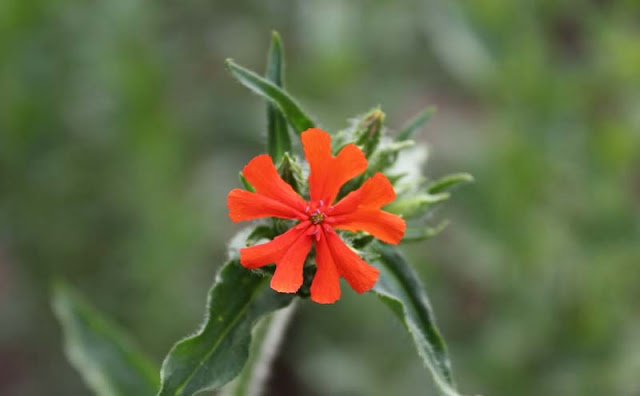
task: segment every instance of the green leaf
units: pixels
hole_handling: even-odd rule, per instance
[[[435,107],[428,107],[408,121],[399,133],[398,132],[397,139],[398,141],[402,141],[412,139],[415,134],[432,116],[435,112]]]
[[[314,126],[313,120],[302,111],[300,107],[291,96],[278,86],[253,72],[237,64],[228,58],[225,63],[228,71],[242,84],[254,92],[262,96],[280,109],[287,119],[295,131],[299,134],[305,130]]]
[[[355,139],[355,143],[360,146],[368,159],[379,144],[382,134],[383,124],[386,116],[379,107],[372,110],[359,120],[356,126]]]
[[[245,247],[255,244],[264,239],[270,240],[277,236],[277,234],[273,227],[271,226],[261,224],[256,226],[249,234],[246,238],[246,246],[242,246]]]
[[[367,158],[369,158],[379,145],[385,131],[383,126],[386,116],[379,106],[363,114],[358,115],[348,120],[348,127],[339,131],[332,136],[332,150],[335,155],[347,144],[354,143],[361,147]]]
[[[450,193],[443,193],[436,194],[422,193],[417,193],[397,200],[385,206],[383,210],[400,215],[406,218],[414,217],[426,214],[426,211],[433,205],[446,200],[450,197]]]
[[[458,173],[454,174],[448,175],[440,179],[433,182],[427,187],[427,191],[431,194],[438,194],[455,186],[459,184],[464,183],[473,182],[474,180],[473,176],[467,173]]]
[[[411,140],[406,140],[402,141],[394,141],[382,142],[379,148],[372,156],[369,163],[369,167],[367,171],[367,175],[372,175],[376,172],[381,172],[393,165],[396,161],[399,153],[400,152],[409,148],[415,146],[415,142]]]
[[[255,192],[255,189],[244,176],[241,170],[239,173],[239,179],[241,183],[247,191],[254,192]]]
[[[279,87],[283,87],[284,83],[284,54],[282,42],[278,32],[273,31],[268,57],[268,61],[266,71],[266,78]]]
[[[97,396],[131,395],[150,396],[155,394],[159,387],[157,368],[151,363],[119,328],[104,317],[69,286],[62,282],[57,282],[53,285],[52,296],[52,308],[62,327],[65,340],[65,352],[70,362],[80,373],[87,384]]]
[[[274,105],[268,102],[267,107],[268,141],[267,144],[268,152],[276,165],[280,160],[285,152],[291,152],[291,143],[285,118],[281,111]],[[279,87],[283,87],[284,83],[284,56],[282,44],[279,34],[275,30],[272,34],[272,39],[268,59],[265,77],[274,84]]]
[[[298,161],[287,153],[285,153],[282,158],[280,165],[278,167],[278,171],[283,180],[287,183],[299,194],[303,194],[302,188],[305,184],[303,176],[302,167]]]
[[[161,388],[157,396],[189,396],[201,391],[218,389],[238,375],[247,361],[251,339],[251,331],[256,321],[264,315],[288,305],[295,296],[288,294],[278,293],[267,287],[269,278],[261,276],[240,266],[238,260],[232,260],[223,266],[209,293],[206,321],[196,334],[178,342],[171,350],[163,363],[161,373]]]
[[[380,270],[380,277],[373,290],[392,310],[402,322],[412,337],[418,353],[431,373],[438,388],[443,395],[450,396],[460,396],[454,383],[449,359],[444,342],[436,326],[435,320],[426,294],[416,274],[405,259],[401,256],[395,247],[377,242],[370,245],[373,252],[378,254],[378,258],[374,262]]]
[[[416,142],[409,140],[400,142],[392,141],[389,139],[382,139],[379,143],[376,151],[370,156],[368,168],[366,172],[354,178],[343,185],[338,195],[338,200],[340,200],[350,192],[359,188],[366,179],[372,176],[377,172],[383,172],[393,165],[397,159],[399,152],[414,146]]]
[[[414,227],[408,227],[402,240],[402,244],[403,243],[422,241],[429,239],[437,235],[445,229],[448,225],[449,221],[445,220],[434,226],[424,226],[420,228]]]

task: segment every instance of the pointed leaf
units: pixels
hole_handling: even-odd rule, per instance
[[[293,300],[293,295],[278,293],[267,287],[269,278],[263,277],[240,266],[238,260],[232,260],[223,266],[209,293],[206,321],[196,334],[178,342],[171,350],[162,365],[161,378],[161,389],[157,396],[188,396],[204,390],[212,390],[220,388],[240,373],[247,360],[251,341],[251,330],[258,319],[264,315],[288,305]]]
[[[431,238],[437,235],[445,229],[449,224],[449,220],[445,220],[434,226],[424,226],[420,228],[416,227],[408,227],[403,238],[401,242],[404,243],[423,241]]]
[[[241,170],[239,173],[239,179],[241,183],[247,191],[254,192],[255,192],[255,189],[244,176]]]
[[[397,140],[400,141],[412,139],[415,134],[420,128],[424,124],[428,121],[435,112],[435,107],[428,107],[408,121],[401,131],[397,134]]]
[[[291,143],[285,118],[281,111],[274,105],[268,102],[267,107],[268,141],[268,151],[275,164],[279,162],[285,152],[291,152]],[[267,67],[265,75],[266,79],[279,87],[283,87],[284,83],[284,57],[282,45],[280,37],[278,33],[274,31],[272,34],[272,39],[268,57]]]
[[[446,193],[434,194],[422,193],[400,198],[384,207],[384,210],[400,215],[406,218],[417,217],[426,214],[427,210],[433,205],[446,200],[450,197],[450,193]]]
[[[249,89],[262,96],[278,107],[285,116],[295,131],[299,134],[305,130],[314,126],[313,120],[302,111],[300,107],[291,96],[278,86],[253,72],[243,67],[238,65],[230,59],[227,59],[225,64],[229,72],[240,82]]]
[[[377,149],[372,155],[369,160],[369,165],[366,172],[354,178],[342,186],[337,199],[340,200],[350,192],[359,188],[366,179],[372,176],[377,172],[383,172],[393,165],[397,159],[399,152],[414,146],[415,142],[410,140],[399,142],[389,140],[385,142],[384,138],[379,144]]]
[[[378,107],[368,113],[360,119],[356,127],[355,136],[356,144],[362,147],[362,149],[368,159],[379,144],[382,134],[383,124],[386,116],[384,112]]]
[[[377,242],[370,245],[373,252],[379,255],[374,262],[380,270],[380,277],[373,290],[392,310],[405,326],[411,335],[418,353],[427,367],[431,372],[439,391],[445,396],[460,396],[456,389],[453,379],[449,359],[444,342],[437,328],[430,304],[417,276],[406,260],[399,253],[395,247]]]
[[[339,131],[332,136],[332,150],[335,155],[348,143],[354,143],[361,147],[367,158],[373,153],[379,144],[382,138],[384,130],[383,126],[386,116],[379,106],[363,114],[358,115],[348,120],[348,127]]]
[[[292,157],[287,153],[285,153],[282,158],[282,160],[278,168],[278,171],[283,180],[289,184],[298,194],[303,194],[302,188],[305,184],[303,176],[302,167],[300,163],[296,159]]]
[[[65,352],[70,362],[80,373],[89,387],[99,396],[127,396],[131,395],[150,396],[155,394],[159,387],[157,368],[147,359],[118,327],[111,323],[66,284],[59,282],[53,285],[52,302],[53,310],[62,327],[65,340]]]
[[[369,163],[369,167],[367,171],[367,175],[372,175],[376,172],[383,171],[390,167],[396,162],[399,152],[415,146],[415,142],[411,140],[405,140],[403,141],[391,141],[385,142],[383,141],[378,149],[372,156]]]
[[[427,188],[428,192],[431,194],[438,194],[455,186],[462,183],[466,183],[473,182],[474,180],[473,176],[467,173],[458,173],[454,174],[448,175],[442,178],[431,183]]]
[[[273,31],[268,57],[268,61],[265,75],[267,79],[279,87],[284,87],[284,54],[282,42],[279,34],[275,31]]]

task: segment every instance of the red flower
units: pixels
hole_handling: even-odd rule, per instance
[[[339,278],[343,277],[357,293],[362,293],[371,289],[378,280],[379,271],[365,262],[341,240],[334,230],[365,231],[387,243],[396,244],[402,239],[406,226],[404,220],[398,216],[381,210],[382,206],[395,200],[395,193],[390,182],[382,173],[378,173],[364,182],[360,188],[350,193],[334,205],[333,203],[342,185],[365,171],[367,167],[367,161],[362,151],[355,144],[348,144],[335,157],[331,153],[331,137],[327,132],[313,128],[302,133],[301,137],[305,155],[310,167],[309,183],[310,201],[306,202],[279,175],[269,155],[261,155],[252,159],[243,169],[243,176],[255,187],[255,193],[239,189],[232,190],[228,196],[229,217],[235,222],[270,217],[300,220],[298,224],[269,242],[240,250],[240,261],[243,266],[252,269],[275,263],[276,269],[271,282],[271,287],[278,292],[295,293],[303,283],[303,265],[313,243],[315,243],[317,269],[311,287],[311,299],[318,303],[333,303],[340,298]]]

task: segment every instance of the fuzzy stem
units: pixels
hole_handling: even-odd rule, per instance
[[[261,396],[265,394],[265,388],[271,372],[271,368],[279,350],[297,305],[295,300],[289,306],[274,313],[271,317],[267,318],[261,322],[255,331],[251,348],[249,360],[241,373],[221,394],[223,396]]]

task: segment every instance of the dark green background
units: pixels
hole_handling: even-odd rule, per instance
[[[225,256],[225,242],[239,227],[226,218],[225,193],[238,185],[237,172],[251,157],[264,151],[265,121],[264,103],[224,72],[225,57],[262,72],[272,28],[280,31],[287,49],[287,88],[330,132],[345,126],[345,119],[379,104],[396,127],[427,104],[440,108],[419,139],[430,144],[431,154],[426,171],[432,178],[454,171],[470,171],[478,182],[459,190],[437,217],[452,219],[451,227],[435,239],[406,249],[430,293],[463,393],[491,395],[635,395],[640,393],[640,10],[638,1],[444,1],[274,1],[4,0],[0,2],[0,394],[9,396],[90,394],[63,357],[60,332],[48,305],[49,283],[54,274],[68,279],[102,310],[128,328],[158,364],[175,340],[193,331],[201,320],[208,287]],[[401,325],[375,297],[345,291],[341,302],[330,307],[304,302],[293,321],[270,393],[278,395],[403,395],[436,394]]]

